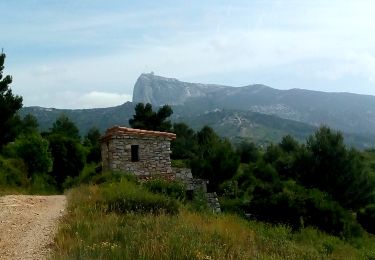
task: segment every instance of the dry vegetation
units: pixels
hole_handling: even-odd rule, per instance
[[[133,199],[144,195],[151,198],[151,194],[142,187],[123,179],[120,183],[82,186],[68,191],[68,199],[69,203],[68,212],[56,238],[56,243],[54,259],[185,259],[306,259],[373,259],[375,255],[375,238],[366,236],[359,241],[344,241],[311,228],[306,228],[294,233],[289,227],[279,225],[275,226],[253,221],[247,221],[235,215],[215,215],[205,212],[195,212],[188,205],[180,203],[179,212],[174,214],[154,213],[138,213],[132,210],[121,213],[110,211],[106,201],[120,195],[125,202],[129,193],[118,193],[119,184],[131,187],[131,195]],[[111,188],[114,194],[107,194]]]

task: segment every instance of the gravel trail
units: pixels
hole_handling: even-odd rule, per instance
[[[64,195],[48,196],[16,195],[0,196],[0,259],[47,259],[53,244],[53,240],[58,224],[58,219],[63,215],[66,205],[66,199]]]

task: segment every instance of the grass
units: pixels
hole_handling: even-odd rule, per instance
[[[28,192],[25,189],[17,187],[0,186],[0,196],[9,195],[11,194],[14,195],[22,194],[26,194]]]
[[[22,194],[37,195],[48,195],[59,194],[59,193],[55,187],[46,180],[44,176],[35,176],[25,185],[20,186],[8,185],[0,185],[0,196],[9,195],[18,195]]]
[[[178,214],[158,214],[132,211],[125,213],[117,213],[103,210],[103,203],[113,195],[105,195],[109,192],[107,184],[99,185],[86,185],[75,188],[68,192],[68,213],[64,218],[55,240],[55,247],[53,259],[288,259],[375,259],[375,238],[369,236],[349,243],[311,228],[306,228],[294,233],[290,228],[281,225],[275,226],[253,221],[247,221],[235,215],[225,214],[218,215],[202,212],[195,212],[180,204]],[[126,182],[127,187],[135,193],[144,193],[145,197],[152,196],[145,189],[131,182]],[[125,201],[128,196],[126,192],[122,194]]]

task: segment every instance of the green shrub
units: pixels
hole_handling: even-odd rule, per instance
[[[356,221],[353,215],[351,214],[345,209],[337,202],[331,200],[325,196],[318,190],[311,190],[305,199],[304,204],[301,210],[305,210],[305,215],[301,214],[305,221],[305,225],[309,225],[317,227],[324,231],[328,232],[332,234],[341,236],[346,238],[357,237],[361,236],[363,232],[361,227]]]
[[[92,163],[85,165],[82,171],[78,177],[78,183],[81,184],[85,184],[90,183],[93,178],[98,175],[102,174],[102,172],[97,170],[98,164]]]
[[[332,200],[327,194],[315,189],[307,189],[291,181],[283,183],[283,188],[281,191],[269,194],[261,198],[257,194],[264,194],[270,191],[264,191],[264,186],[260,185],[254,189],[254,197],[250,204],[250,213],[253,213],[259,220],[263,220],[274,223],[285,223],[296,229],[307,226],[313,226],[332,234],[348,238],[351,237],[357,237],[362,234],[362,230],[351,214],[338,203]]]
[[[155,179],[149,180],[143,184],[148,190],[154,193],[160,193],[180,200],[184,200],[185,198],[186,192],[186,188],[184,184],[178,181],[169,181],[162,179],[158,178],[160,179]]]
[[[195,212],[207,213],[210,212],[210,208],[209,208],[207,199],[206,194],[202,189],[197,190],[193,191],[193,197],[191,201],[187,204],[187,208],[192,211]]]
[[[179,206],[177,201],[159,194],[154,194],[149,192],[143,188],[123,179],[120,182],[103,184],[101,190],[101,201],[99,201],[99,205],[103,207],[107,212],[124,213],[128,213],[132,212],[137,213],[147,213],[158,214],[162,213],[171,214],[177,214]]]
[[[85,158],[84,157],[84,151],[82,145],[75,139],[67,137],[63,135],[52,134],[48,136],[49,145],[53,159],[53,165],[52,174],[55,179],[57,184],[61,187],[65,180],[69,176],[74,177],[78,176],[84,167]]]
[[[243,203],[242,199],[238,198],[234,199],[227,198],[225,197],[221,197],[219,201],[220,203],[221,210],[224,212],[228,212],[235,213],[241,216],[245,216],[244,207],[243,208],[244,203]]]
[[[101,135],[99,129],[98,129],[94,127],[90,128],[84,139],[83,145],[87,148],[87,154],[86,161],[89,163],[99,163],[101,160],[101,153],[100,140],[99,140]]]
[[[56,186],[53,177],[47,174],[34,174],[31,179],[30,185],[28,188],[28,193],[33,194],[56,194]]]
[[[0,185],[3,186],[26,186],[29,182],[29,180],[27,176],[27,169],[25,165],[21,159],[6,159],[2,157],[0,157]]]
[[[39,135],[34,133],[35,134],[22,135],[17,138],[13,145],[14,145],[15,152],[17,157],[23,159],[27,167],[29,176],[30,176],[36,173],[45,173],[49,172],[52,168],[52,156],[48,148],[49,146],[48,141]]]
[[[63,186],[64,189],[66,189],[77,186],[81,184],[87,184],[91,182],[97,175],[101,175],[101,172],[98,173],[96,170],[97,165],[93,163],[89,164],[86,164],[83,169],[79,175],[79,176],[74,177],[68,176],[65,180],[62,186]]]
[[[375,234],[375,204],[370,204],[359,212],[357,218],[359,223],[369,232],[373,234]]]
[[[86,164],[79,176],[74,177],[68,176],[65,180],[63,184],[63,189],[67,189],[78,186],[82,184],[97,184],[117,182],[121,180],[126,180],[134,183],[138,183],[137,177],[133,174],[116,171],[107,171],[103,172],[99,169],[97,164],[93,163],[90,164]]]
[[[88,183],[98,184],[107,183],[118,182],[121,180],[126,180],[133,183],[138,183],[137,177],[134,174],[117,171],[104,171],[106,172],[102,172],[95,174],[93,174],[91,180],[90,178]]]
[[[179,160],[172,160],[171,162],[171,166],[177,168],[188,168],[189,166],[189,164],[187,160],[177,159]]]

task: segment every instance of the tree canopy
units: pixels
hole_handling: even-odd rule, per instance
[[[83,145],[86,147],[87,151],[87,156],[86,160],[88,163],[93,162],[100,162],[101,158],[100,137],[101,136],[100,132],[98,128],[94,127],[90,128],[84,139]]]
[[[143,103],[138,103],[135,107],[135,113],[132,119],[129,120],[129,125],[133,128],[158,131],[163,131],[170,132],[172,126],[171,121],[166,119],[173,114],[173,110],[169,105],[165,105],[159,108],[157,112],[153,111],[152,105],[148,102],[145,106]]]
[[[238,152],[243,162],[235,176],[227,181],[221,186],[227,201],[231,201],[231,207],[235,206],[236,211],[240,213],[250,213],[257,219],[275,223],[285,223],[297,229],[306,226],[314,226],[333,234],[347,237],[360,235],[362,229],[358,222],[370,232],[374,232],[372,222],[374,221],[375,183],[371,160],[375,155],[370,152],[365,153],[346,146],[341,133],[324,126],[310,136],[303,145],[290,136],[286,136],[277,144],[272,144],[262,151],[253,146],[243,145],[239,146]],[[370,158],[366,163],[364,159],[364,155]],[[211,139],[206,137],[202,140]]]
[[[16,113],[22,106],[22,97],[13,94],[9,86],[12,82],[12,77],[8,75],[4,77],[3,76],[4,63],[6,56],[3,52],[0,55],[0,148],[5,144],[11,141],[15,138],[15,133],[14,129],[16,126],[15,121],[15,117]]]
[[[39,133],[30,133],[32,134],[22,135],[17,138],[14,144],[16,152],[18,157],[23,159],[28,169],[28,175],[36,174],[40,174],[47,173],[52,169],[53,160],[52,162],[52,156],[49,150],[49,145],[48,141],[41,137]]]
[[[60,135],[77,140],[80,140],[80,134],[78,129],[74,123],[65,115],[60,115],[53,124],[51,131],[50,129],[51,134],[56,134]]]
[[[49,133],[46,134],[49,142],[49,146],[53,159],[53,165],[51,174],[54,178],[57,184],[61,186],[68,176],[75,177],[79,175],[84,166],[85,160],[85,152],[81,143],[80,138],[79,131],[75,124],[65,115],[61,115],[54,123]]]

